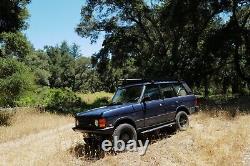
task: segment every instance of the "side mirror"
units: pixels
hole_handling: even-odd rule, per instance
[[[142,100],[143,104],[144,103],[147,101],[151,101],[151,97],[149,96],[144,96]]]

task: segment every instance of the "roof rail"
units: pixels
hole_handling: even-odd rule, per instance
[[[122,86],[132,84],[141,83],[152,82],[150,83],[159,82],[172,82],[170,81],[182,82],[179,80],[158,80],[150,79],[134,78],[131,78],[127,79],[119,79],[120,83],[119,87],[120,86]]]
[[[122,86],[124,85],[138,83],[146,82],[144,80],[139,78],[140,79],[134,78],[130,79],[119,79],[120,83]]]

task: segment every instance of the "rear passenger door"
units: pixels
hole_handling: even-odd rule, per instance
[[[166,83],[162,83],[164,84],[160,84],[160,87],[163,98],[164,103],[165,117],[165,121],[173,121],[175,117],[176,113],[176,110],[178,106],[178,100],[177,95],[174,89],[172,84]]]
[[[178,83],[180,84],[174,84],[173,86],[177,94],[178,98],[178,100],[177,101],[179,106],[183,106],[189,109],[192,107],[193,107],[194,103],[193,105],[195,98],[195,96],[190,93],[192,92],[188,92],[185,88],[182,83]],[[189,90],[191,91],[190,88]]]

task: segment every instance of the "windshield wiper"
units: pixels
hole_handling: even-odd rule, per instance
[[[137,102],[139,99],[139,97],[136,97],[136,98],[128,100],[127,102]]]
[[[109,104],[109,106],[118,105],[122,105],[124,103],[120,102],[111,102],[113,103]]]

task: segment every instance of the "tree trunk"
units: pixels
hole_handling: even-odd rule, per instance
[[[223,80],[223,90],[222,88],[223,92],[223,95],[226,95],[228,87],[228,82],[226,81],[228,81],[225,77]]]
[[[209,77],[207,76],[205,76],[204,84],[205,88],[204,86],[205,90],[204,88],[205,92],[204,90],[205,96],[205,98],[208,98],[209,96]]]
[[[232,94],[238,94],[239,92],[239,79],[237,74],[233,77],[232,84]]]

